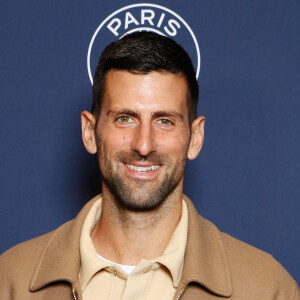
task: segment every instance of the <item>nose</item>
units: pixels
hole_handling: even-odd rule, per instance
[[[151,153],[155,151],[155,149],[154,134],[153,129],[150,124],[145,124],[141,123],[136,129],[132,143],[132,150],[137,152],[138,153],[142,156],[147,156]]]

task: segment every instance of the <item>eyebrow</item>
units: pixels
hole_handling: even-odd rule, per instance
[[[172,117],[180,119],[182,122],[184,119],[184,115],[175,111],[156,111],[152,113],[152,118],[167,117]],[[127,108],[119,110],[115,109],[112,109],[108,110],[107,115],[111,115],[124,114],[135,117],[139,117],[142,115],[138,112],[130,109],[125,109]]]
[[[156,111],[158,112],[154,112],[152,115],[153,118],[164,117],[172,117],[180,119],[182,122],[184,119],[184,118],[183,114],[179,113],[175,111]]]
[[[139,113],[136,111],[129,109],[123,109],[119,110],[115,109],[112,109],[108,110],[107,114],[108,116],[111,115],[125,114],[128,115],[135,117],[140,117],[140,113]]]

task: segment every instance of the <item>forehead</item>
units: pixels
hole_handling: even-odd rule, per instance
[[[154,71],[147,74],[136,74],[121,70],[113,70],[106,75],[104,92],[101,112],[103,113],[109,109],[128,108],[138,110],[141,112],[145,111],[168,110],[174,110],[187,115],[187,102],[188,88],[186,80],[183,76],[167,72],[160,72]]]

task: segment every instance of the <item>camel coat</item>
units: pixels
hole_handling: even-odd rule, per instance
[[[185,256],[184,266],[180,282],[174,299],[180,300],[215,299],[246,300],[300,300],[299,291],[297,284],[282,266],[268,254],[219,231],[211,222],[199,216],[191,201],[185,197],[188,208],[189,221],[188,228],[188,237]],[[82,300],[79,279],[80,262],[79,243],[82,225],[91,206],[99,195],[87,203],[75,219],[64,224],[57,229],[49,233],[18,245],[9,250],[0,256],[0,300]]]

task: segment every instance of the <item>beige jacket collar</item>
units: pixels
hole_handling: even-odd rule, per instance
[[[80,243],[81,229],[86,216],[92,205],[100,196],[100,194],[88,202],[79,213],[75,219],[64,224],[56,230],[53,233],[43,251],[36,267],[30,284],[30,291],[36,291],[50,283],[58,281],[67,281],[73,284],[77,283],[79,280],[80,260],[79,243]]]
[[[229,297],[232,295],[232,285],[230,277],[230,273],[225,251],[219,231],[216,226],[199,215],[196,210],[190,199],[184,196],[188,209],[189,222],[188,223],[188,234],[184,266],[181,279],[179,286],[181,289],[191,282],[196,282],[198,283],[210,291],[220,296]]]
[[[228,297],[232,295],[232,287],[230,279],[230,275],[225,252],[221,238],[218,229],[210,222],[199,216],[191,201],[186,197],[184,197],[188,208],[188,237],[183,270],[181,279],[179,285],[180,290],[191,282],[196,282],[217,295]],[[30,291],[36,291],[48,284],[59,281],[67,281],[74,285],[79,282],[80,261],[79,244],[82,225],[89,210],[93,204],[100,196],[97,196],[87,203],[74,220],[66,223],[54,231],[43,251],[34,272],[30,285]]]

